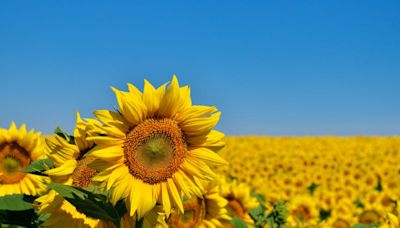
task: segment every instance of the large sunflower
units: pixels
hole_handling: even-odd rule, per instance
[[[124,198],[131,215],[136,214],[140,218],[154,207],[157,203],[162,204],[168,216],[172,208],[176,208],[183,212],[182,194],[188,197],[194,195],[201,196],[203,188],[200,180],[210,180],[216,176],[208,165],[217,165],[226,164],[225,160],[215,153],[216,148],[220,148],[224,145],[222,133],[212,130],[219,120],[220,114],[215,107],[192,105],[189,86],[179,87],[178,79],[174,76],[171,83],[167,89],[165,84],[156,89],[145,79],[143,94],[135,86],[128,84],[129,92],[124,92],[113,88],[116,95],[119,107],[118,111],[99,110],[93,113],[104,125],[97,125],[96,131],[97,135],[91,138],[97,145],[89,155],[98,159],[92,165],[101,172],[94,179],[100,182],[104,182],[107,189],[113,189],[112,196],[113,203]]]
[[[55,168],[45,171],[51,178],[53,182],[84,188],[88,187],[91,183],[92,176],[96,174],[97,171],[87,166],[92,158],[82,156],[93,148],[94,143],[86,140],[88,130],[91,126],[81,119],[78,112],[77,117],[76,127],[74,131],[74,143],[71,143],[64,138],[57,135],[48,139],[47,142],[50,152],[48,157],[53,161]],[[49,213],[50,215],[43,225],[47,227],[60,227],[64,226],[69,227],[115,227],[111,222],[107,222],[92,218],[79,211],[76,207],[71,204],[53,190],[35,200],[34,206],[38,209],[38,213],[42,215]],[[134,219],[125,215],[121,221],[122,227],[130,227],[129,224],[134,224]]]
[[[44,139],[40,137],[40,132],[36,133],[31,129],[28,133],[24,124],[18,129],[13,121],[9,129],[0,129],[0,196],[12,194],[17,194],[36,195],[40,194],[46,190],[45,183],[48,182],[48,178],[41,176],[19,172],[24,168],[34,161],[41,159],[45,157]]]

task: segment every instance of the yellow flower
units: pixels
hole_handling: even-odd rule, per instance
[[[37,195],[46,191],[45,184],[48,180],[48,178],[41,176],[19,172],[21,170],[26,167],[31,163],[37,160],[45,158],[45,150],[43,138],[40,137],[40,133],[36,133],[32,130],[27,133],[26,126],[23,124],[18,130],[14,122],[12,122],[9,129],[0,129],[0,196],[15,194]]]
[[[381,216],[377,211],[372,209],[373,210],[364,210],[359,216],[359,222],[365,224],[376,223],[380,221]]]
[[[217,227],[224,227],[226,222],[228,222],[231,218],[228,214],[226,207],[228,205],[228,201],[220,195],[220,190],[218,185],[214,182],[208,184],[203,192],[201,197],[193,197],[185,200],[183,204],[184,209],[184,213],[174,210],[169,218],[165,216],[167,225],[172,228],[208,227],[212,228]]]
[[[388,213],[384,218],[384,224],[379,228],[396,228],[400,227],[399,218],[395,215],[391,213]]]
[[[294,225],[302,226],[304,224],[315,224],[319,219],[319,214],[317,209],[316,208],[316,203],[313,198],[306,195],[299,195],[294,197],[293,197],[288,204],[288,208],[290,215],[288,219],[289,223],[289,224]]]
[[[70,144],[67,140],[59,136],[50,137],[46,140],[50,151],[49,157],[53,162],[55,167],[44,172],[50,176],[53,182],[84,188],[88,187],[91,183],[92,177],[96,174],[96,170],[87,166],[92,158],[83,156],[94,147],[94,143],[86,140],[87,136],[87,132],[91,125],[81,119],[78,112],[77,117],[76,127],[74,131],[74,144]],[[73,227],[115,227],[113,223],[104,221],[88,216],[81,212],[74,206],[53,190],[50,190],[47,194],[40,197],[35,201],[34,206],[38,209],[38,213],[42,215],[49,213],[50,215],[43,225],[47,227],[56,227],[64,224]],[[124,216],[121,221],[122,227],[129,227],[128,224],[134,224],[135,220],[128,216]],[[126,222],[129,218],[131,222]]]
[[[251,227],[254,223],[248,213],[253,209],[260,205],[255,197],[251,196],[251,192],[250,187],[243,183],[238,183],[236,179],[228,182],[224,176],[219,176],[218,178],[221,194],[228,202],[227,206],[228,214],[232,217],[238,217],[242,219]]]
[[[95,169],[88,167],[88,163],[94,159],[83,156],[94,147],[94,143],[87,140],[89,130],[91,125],[83,121],[78,112],[76,115],[77,120],[74,132],[74,144],[72,144],[65,139],[57,135],[50,138],[46,141],[50,151],[49,158],[53,161],[55,168],[46,171],[45,173],[50,176],[53,181],[59,183],[71,185],[84,188],[89,186],[91,179],[96,173]]]
[[[189,86],[179,87],[178,81],[175,76],[167,90],[165,84],[156,89],[149,82],[145,81],[143,94],[135,86],[128,84],[129,91],[125,92],[112,88],[116,94],[119,107],[118,111],[99,110],[93,113],[104,124],[96,126],[95,132],[97,136],[90,137],[97,145],[89,155],[98,159],[91,165],[101,172],[94,179],[103,184],[106,189],[112,189],[112,202],[116,202],[120,199],[124,199],[131,215],[137,214],[140,219],[158,203],[164,207],[166,214],[170,214],[171,208],[176,208],[183,212],[182,193],[188,197],[195,195],[200,196],[203,188],[200,180],[211,180],[215,175],[208,165],[219,165],[227,163],[215,153],[215,149],[223,146],[223,134],[212,129],[218,122],[220,114],[215,107],[192,105]]]

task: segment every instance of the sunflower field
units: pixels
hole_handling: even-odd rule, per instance
[[[221,114],[216,107],[192,104],[189,86],[180,86],[174,75],[171,82],[155,87],[145,79],[143,91],[128,83],[127,91],[112,88],[116,98],[116,110],[94,110],[94,118],[86,118],[76,113],[76,126],[70,134],[57,127],[53,135],[42,135],[23,124],[18,126],[13,121],[8,129],[0,129],[0,227],[234,227],[239,228],[252,227],[284,228],[298,227],[366,228],[371,227],[399,228],[400,217],[400,137],[229,137],[214,129],[220,118]]]

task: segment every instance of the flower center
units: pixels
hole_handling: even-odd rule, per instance
[[[197,197],[193,197],[188,200],[189,201],[184,202],[183,207],[184,205],[184,215],[179,212],[175,212],[171,214],[167,221],[169,227],[184,227],[182,228],[198,227],[206,217],[206,204],[204,199],[201,199]]]
[[[310,209],[305,205],[301,205],[295,209],[292,213],[294,217],[296,217],[302,221],[308,221],[313,218],[312,217]]]
[[[0,145],[0,171],[3,173],[0,177],[0,184],[9,184],[18,183],[25,175],[24,173],[18,172],[22,169],[26,167],[30,164],[31,160],[28,152],[22,147],[15,143],[4,143]]]
[[[21,162],[17,159],[13,157],[9,156],[8,156],[3,159],[2,166],[3,170],[7,172],[8,173],[12,173],[16,172],[19,168],[21,164]]]
[[[77,161],[77,166],[74,171],[71,177],[72,177],[73,182],[73,186],[84,188],[88,187],[91,182],[92,177],[98,172],[95,169],[88,167],[88,164],[94,160],[95,160],[95,158],[89,157],[85,157]]]
[[[228,197],[228,206],[227,208],[230,216],[231,215],[232,217],[236,217],[245,218],[246,216],[246,212],[241,203],[241,202],[236,199],[232,197]]]
[[[346,221],[341,219],[337,219],[332,225],[333,228],[350,228],[350,224]]]
[[[179,169],[181,163],[182,163],[187,150],[187,145],[182,132],[174,120],[165,118],[166,119],[148,119],[138,125],[127,134],[126,139],[123,146],[124,150],[125,163],[129,169],[129,171],[132,175],[146,183],[153,184],[166,181],[169,178]]]
[[[375,222],[379,222],[380,218],[380,216],[376,211],[372,210],[365,210],[359,217],[359,221],[362,223],[367,224]]]

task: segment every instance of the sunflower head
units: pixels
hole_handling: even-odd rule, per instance
[[[36,133],[32,130],[27,133],[26,126],[23,124],[18,130],[14,122],[12,122],[9,129],[0,129],[0,196],[10,194],[19,194],[36,195],[44,191],[45,191],[45,183],[48,182],[48,178],[31,174],[27,174],[20,172],[20,171],[34,161],[41,159],[45,157],[45,148],[43,143],[43,139],[40,135],[40,133]]]
[[[380,221],[381,217],[381,216],[377,211],[373,210],[364,210],[359,216],[359,222],[363,223],[364,224],[376,223]]]
[[[53,182],[85,188],[92,184],[92,177],[96,174],[96,170],[87,165],[94,160],[93,158],[84,156],[93,148],[94,143],[86,140],[89,135],[91,124],[81,119],[79,113],[76,114],[77,119],[76,126],[74,131],[73,140],[68,139],[57,135],[50,137],[46,140],[49,152],[49,157],[53,162],[55,167],[44,172],[50,176]],[[36,199],[34,205],[40,215],[50,213],[49,217],[45,222],[44,226],[54,226],[54,224],[68,224],[75,227],[113,227],[110,222],[106,222],[90,217],[83,213],[77,208],[66,200],[60,195],[53,190]],[[92,119],[90,123],[96,123]]]
[[[47,139],[46,141],[49,151],[49,157],[53,162],[56,168],[45,171],[45,173],[51,177],[54,182],[73,185],[79,187],[87,187],[91,182],[91,178],[96,174],[96,170],[88,166],[89,163],[93,161],[93,158],[83,156],[94,147],[94,143],[87,140],[89,130],[91,129],[91,124],[83,121],[78,112],[76,115],[77,120],[73,138],[75,139],[72,142],[60,136],[56,135]]]
[[[232,217],[238,217],[244,220],[248,225],[248,226],[252,226],[254,222],[251,218],[248,213],[253,209],[259,206],[257,199],[251,195],[251,191],[250,187],[243,183],[238,183],[236,179],[230,180],[223,176],[218,176],[218,180],[221,194],[228,202],[226,207],[228,210],[228,214]]]
[[[216,176],[208,165],[219,165],[227,163],[214,152],[224,145],[223,139],[224,135],[212,129],[218,122],[220,114],[215,107],[192,105],[189,86],[180,87],[177,78],[174,76],[169,87],[165,84],[157,88],[145,80],[143,93],[134,86],[128,83],[128,91],[121,91],[113,88],[118,102],[119,110],[115,111],[101,110],[93,112],[102,124],[94,124],[93,136],[89,137],[97,146],[87,155],[96,159],[92,164],[100,173],[94,179],[99,182],[104,182],[105,189],[113,189],[112,198],[114,203],[121,199],[125,199],[131,214],[137,213],[140,218],[153,208],[157,202],[163,205],[168,216],[173,207],[183,212],[182,194],[190,198],[193,194],[200,197],[203,187],[201,180],[210,180]]]
[[[227,205],[228,207],[228,201],[221,195],[220,188],[216,182],[213,181],[205,185],[206,186],[201,197],[194,196],[190,198],[185,198],[183,205],[185,209],[183,213],[179,211],[174,211],[171,216],[166,218],[166,221],[170,228],[171,227],[224,227],[225,224],[228,224],[231,218],[228,214]]]

